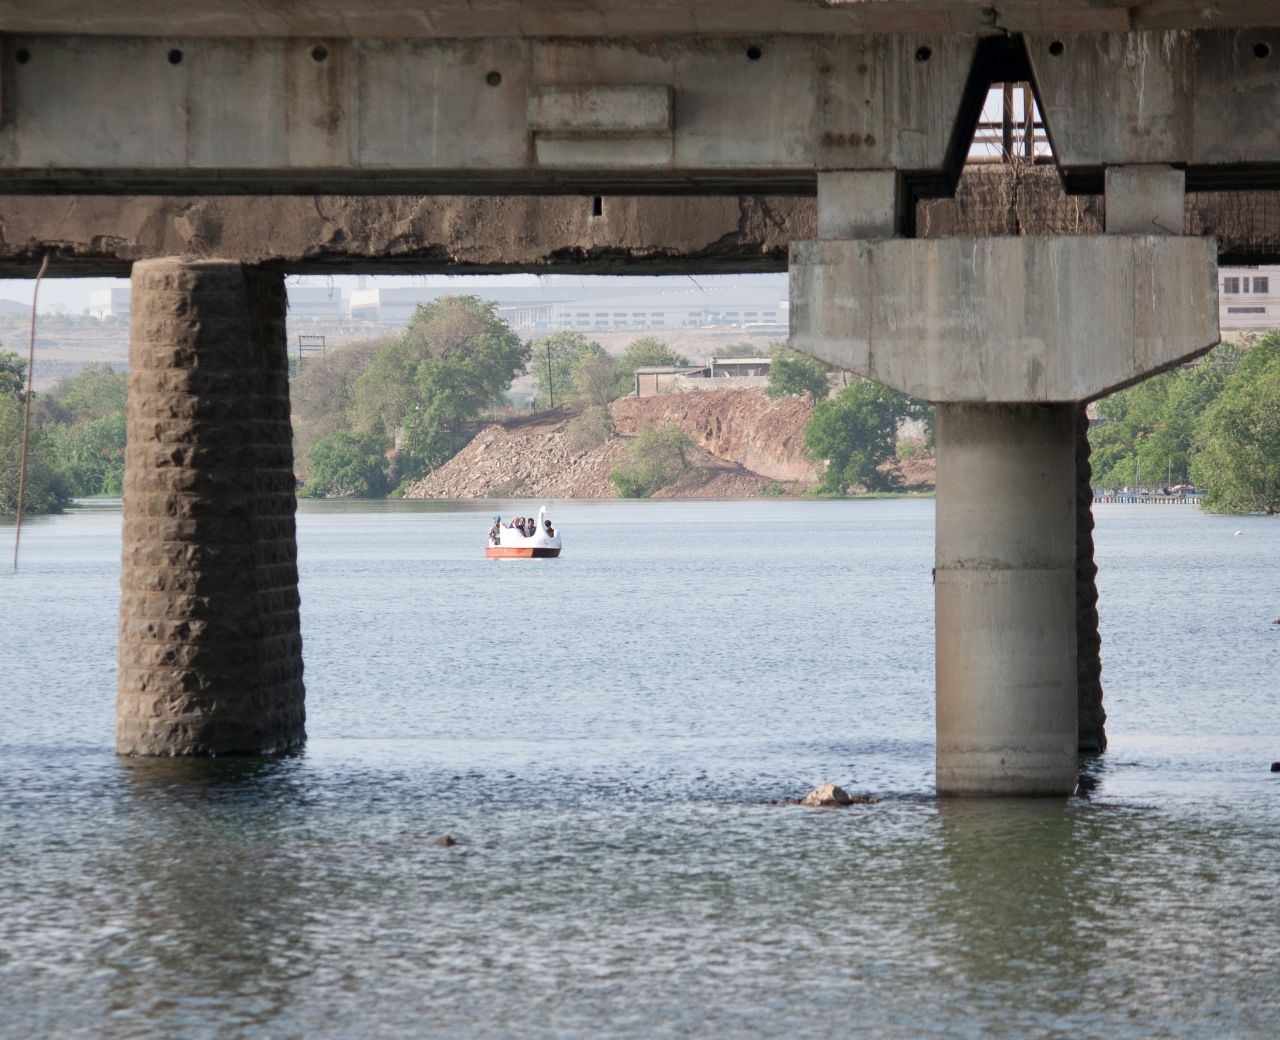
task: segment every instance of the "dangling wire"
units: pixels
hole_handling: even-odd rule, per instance
[[[37,275],[33,292],[31,315],[26,391],[24,405],[23,437],[21,450],[19,483],[15,530],[13,569],[17,572],[19,555],[20,535],[24,511],[29,445],[31,412],[33,395],[33,385],[36,333],[36,320],[38,293],[41,281],[47,270],[49,262],[49,254],[45,253]]]

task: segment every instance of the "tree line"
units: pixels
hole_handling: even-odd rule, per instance
[[[496,312],[496,305],[474,296],[447,297],[418,307],[403,334],[389,339],[356,342],[297,364],[292,386],[297,466],[305,482],[299,494],[316,497],[376,497],[404,492],[408,486],[453,457],[471,438],[470,422],[500,409],[514,379],[529,372],[534,377],[537,407],[572,405],[594,413],[587,417],[608,436],[606,404],[632,389],[635,368],[650,365],[685,365],[687,360],[656,339],[645,337],[632,342],[620,358],[610,357],[601,345],[574,331],[557,332],[536,343],[522,341]]]
[[[1090,429],[1094,486],[1099,487],[1194,485],[1205,490],[1202,508],[1219,513],[1280,513],[1280,332],[1272,332],[1252,345],[1222,344],[1196,363],[1166,372],[1099,401],[1100,421]]]
[[[75,497],[119,496],[123,489],[127,376],[105,364],[91,364],[72,376],[58,382],[49,392],[33,397],[25,508],[33,514],[59,512]],[[26,362],[16,353],[0,351],[0,516],[16,513],[20,478]]]
[[[400,336],[345,344],[320,358],[291,362],[296,455],[305,495],[378,497],[395,492],[451,458],[471,439],[468,423],[499,407],[516,376],[533,373],[537,407],[568,405],[579,411],[573,433],[586,447],[610,437],[609,402],[632,391],[637,367],[689,364],[657,338],[639,337],[616,359],[579,332],[557,332],[537,343],[522,341],[496,313],[495,306],[474,297],[449,297],[419,308]],[[1280,513],[1280,333],[1271,333],[1247,349],[1225,343],[1197,363],[1166,372],[1099,401],[1100,421],[1090,429],[1095,487],[1194,484],[1206,489],[1204,509],[1230,513]],[[124,475],[126,375],[95,363],[34,398],[26,507],[33,513],[60,511],[72,498],[121,495]],[[774,343],[767,395],[806,394],[815,401],[804,439],[811,457],[826,461],[819,494],[894,490],[897,474],[883,464],[895,456],[897,428],[904,419],[922,420],[932,441],[932,408],[867,380],[853,380],[832,395],[830,373],[825,365]],[[645,496],[698,468],[693,441],[667,429],[638,438],[616,470],[615,485],[623,496]],[[15,353],[0,351],[0,516],[16,511],[23,423],[26,363]]]

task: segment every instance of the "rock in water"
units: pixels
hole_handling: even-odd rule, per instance
[[[1280,761],[1272,763],[1270,767],[1270,771],[1274,773],[1280,773]]]
[[[854,803],[854,798],[842,788],[833,784],[827,783],[815,788],[800,800],[799,804],[811,807],[823,807],[844,806]]]
[[[451,847],[457,844],[455,839],[448,835],[443,836],[438,838],[432,843],[436,846],[441,847]]]

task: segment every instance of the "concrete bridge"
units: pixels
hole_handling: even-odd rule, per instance
[[[937,619],[938,789],[943,794],[1066,794],[1076,783],[1078,666],[1077,617],[1093,576],[1078,419],[1082,403],[1197,355],[1216,343],[1216,243],[1188,234],[1187,192],[1270,192],[1280,186],[1280,13],[1271,2],[1016,0],[996,8],[962,0],[686,0],[638,7],[628,1],[305,0],[280,12],[246,0],[1,3],[0,191],[47,196],[33,220],[92,203],[47,195],[588,195],[591,222],[610,212],[613,195],[698,195],[709,213],[752,200],[767,215],[771,196],[817,196],[808,240],[763,216],[772,265],[788,245],[796,347],[938,405]],[[250,248],[213,256],[226,231],[217,202],[202,198],[172,220],[188,254],[135,262],[117,748],[131,754],[269,753],[300,745],[304,732],[281,270]],[[974,123],[990,82],[1033,81],[1065,190],[1101,194],[1102,225],[1092,234],[920,236],[920,207],[955,190]],[[20,248],[5,234],[7,262],[21,264],[59,237],[41,232]],[[716,268],[715,249],[667,257],[673,268]],[[357,267],[381,270],[405,240],[392,235]],[[537,208],[527,200],[491,202],[494,222]],[[339,222],[318,253],[343,254]],[[81,254],[111,257],[113,244],[100,240]],[[592,262],[570,242],[564,261]],[[426,269],[449,261],[437,254],[416,259]]]

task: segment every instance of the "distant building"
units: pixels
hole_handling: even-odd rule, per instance
[[[343,319],[345,310],[341,292],[338,288],[321,287],[287,286],[288,319],[333,322],[338,322]]]
[[[772,359],[767,357],[712,357],[705,366],[648,366],[635,369],[634,394],[639,397],[655,396],[674,392],[763,386],[767,384]]]
[[[567,301],[552,306],[547,327],[585,332],[618,330],[642,331],[715,327],[751,329],[755,327],[784,334],[788,321],[788,304],[771,288],[765,290],[718,287],[624,296],[594,297]]]
[[[125,322],[129,320],[131,311],[130,304],[130,290],[127,286],[117,288],[95,289],[90,291],[89,315],[93,318],[100,320],[112,319]]]
[[[1219,315],[1220,327],[1224,336],[1242,332],[1265,332],[1280,329],[1280,265],[1248,268],[1220,268],[1219,273]]]

